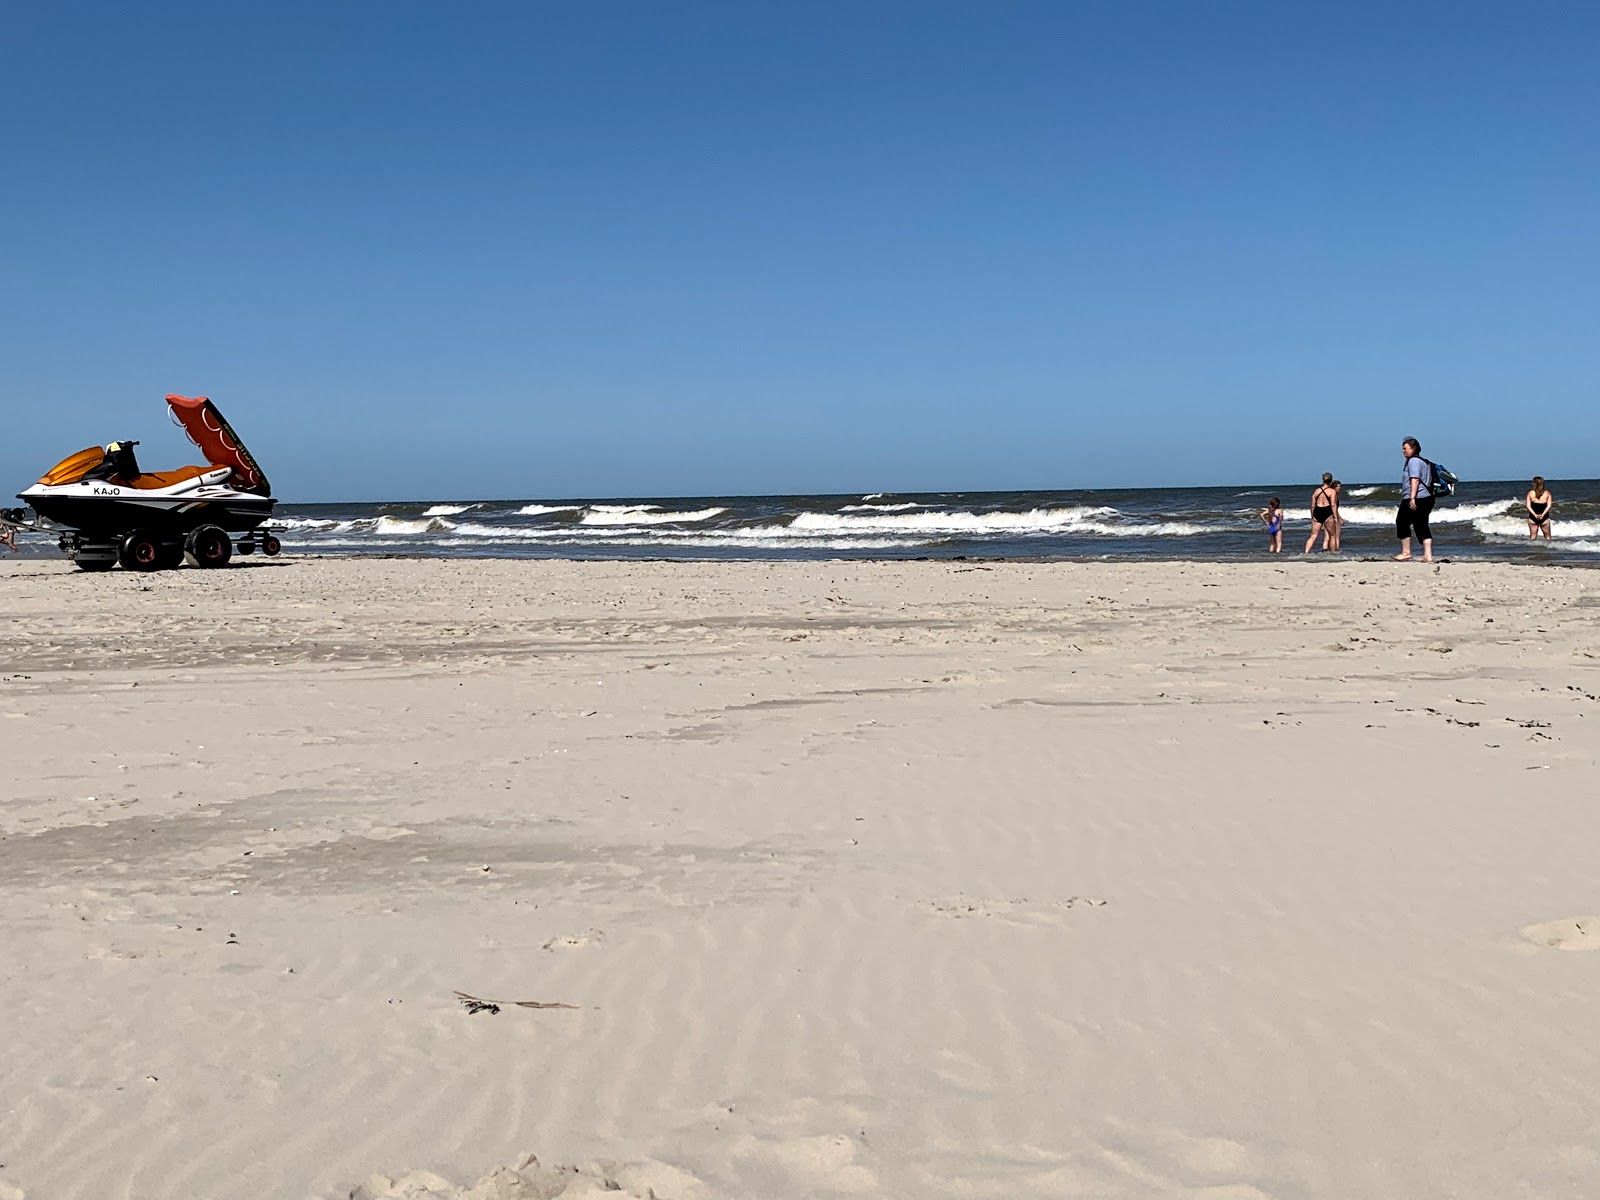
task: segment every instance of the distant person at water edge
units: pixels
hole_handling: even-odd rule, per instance
[[[0,545],[5,547],[14,553],[18,552],[15,540],[15,532],[11,526],[7,524],[0,523]]]
[[[1407,437],[1402,444],[1404,459],[1400,500],[1396,521],[1396,534],[1401,544],[1399,553],[1394,558],[1399,561],[1412,560],[1411,540],[1414,535],[1421,543],[1423,562],[1432,562],[1433,541],[1429,521],[1435,498],[1429,483],[1428,463],[1420,457],[1420,444],[1415,438]]]
[[[1259,518],[1266,525],[1269,536],[1269,553],[1281,553],[1282,545],[1282,532],[1284,516],[1279,497],[1272,497],[1269,501],[1267,508],[1261,511]]]
[[[1547,491],[1543,476],[1535,476],[1532,481],[1532,488],[1525,497],[1525,506],[1528,518],[1530,539],[1536,540],[1541,530],[1547,542],[1551,537],[1551,518],[1553,511],[1553,495]]]
[[[1336,549],[1337,494],[1333,486],[1333,478],[1330,472],[1323,472],[1321,485],[1312,492],[1310,500],[1312,530],[1302,553],[1310,553],[1320,533],[1322,537],[1324,551]]]
[[[1329,523],[1332,535],[1330,549],[1336,552],[1342,550],[1342,530],[1344,519],[1340,510],[1339,503],[1342,493],[1342,482],[1336,479],[1330,485],[1334,495],[1334,512]]]

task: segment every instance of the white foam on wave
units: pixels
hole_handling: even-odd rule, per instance
[[[418,535],[453,530],[457,526],[442,518],[408,519],[380,516],[371,527],[371,532],[378,535]]]
[[[692,548],[742,551],[816,549],[852,550],[895,549],[916,549],[930,545],[930,541],[913,538],[875,537],[790,537],[771,533],[776,527],[767,527],[767,535],[732,538],[718,535],[714,530],[701,533],[673,532],[621,531],[599,543],[607,549],[616,547],[655,548]],[[474,546],[482,542],[461,538],[446,538],[430,544],[450,548]],[[542,538],[525,538],[531,543],[547,540]]]
[[[909,511],[924,507],[923,505],[913,502],[906,502],[897,504],[861,504],[845,505],[841,507],[840,512],[874,511],[883,512]]]
[[[1378,486],[1367,486],[1365,487],[1353,488],[1347,489],[1347,494],[1354,497],[1365,497],[1375,494],[1378,490]]]
[[[1430,518],[1431,522],[1447,524],[1469,522],[1475,522],[1480,519],[1502,515],[1518,504],[1515,499],[1509,498],[1505,500],[1435,508]]]
[[[422,517],[429,517],[452,516],[461,514],[477,506],[472,504],[455,505],[451,504],[441,504],[430,507],[422,513]]]
[[[1430,519],[1432,524],[1456,524],[1474,522],[1484,518],[1504,513],[1516,502],[1509,500],[1466,505],[1435,507]],[[1343,505],[1340,509],[1340,516],[1345,523],[1351,525],[1379,527],[1393,524],[1396,516],[1396,504],[1368,504],[1364,505]],[[1310,520],[1310,511],[1304,508],[1284,509],[1287,520],[1304,522]]]
[[[862,497],[862,501],[871,501],[884,499],[889,494],[883,493],[870,493],[872,494],[867,494]]]
[[[464,537],[485,539],[535,541],[540,540],[542,532],[524,527],[486,525],[469,522],[464,522],[451,526],[445,531],[454,537]]]
[[[655,504],[635,504],[621,505],[595,504],[587,506],[589,511],[608,513],[635,513],[660,511],[662,506]]]
[[[1475,529],[1486,536],[1528,540],[1528,522],[1524,515],[1502,516],[1481,518],[1473,522]],[[1600,520],[1562,520],[1558,518],[1551,521],[1552,540],[1559,540],[1600,536]]]
[[[1140,521],[1123,518],[1118,509],[1107,507],[1072,506],[1019,512],[999,511],[979,513],[961,510],[869,515],[799,513],[786,528],[794,535],[829,533],[861,536],[879,534],[967,535],[972,536],[995,535],[1025,536],[1055,533],[1087,534],[1111,537],[1183,536],[1231,531],[1233,527],[1182,521]]]
[[[707,520],[726,512],[726,507],[715,507],[692,511],[678,512],[659,510],[659,506],[640,506],[619,510],[603,506],[594,506],[581,517],[581,523],[589,526],[646,525],[699,522]]]
[[[297,518],[287,517],[275,519],[271,522],[272,526],[286,530],[297,530],[330,532],[345,531],[354,527],[357,522],[331,519]]]
[[[530,504],[517,510],[518,515],[537,516],[580,511],[582,506],[576,505],[552,505]]]
[[[1117,509],[1102,507],[1071,506],[1018,512],[933,511],[858,515],[805,512],[797,514],[789,524],[790,529],[814,531],[869,533],[886,532],[957,533],[1023,533],[1070,529],[1102,517],[1118,515]]]
[[[1569,549],[1587,553],[1600,554],[1600,542],[1596,542],[1584,540],[1580,540],[1563,546],[1563,549]]]

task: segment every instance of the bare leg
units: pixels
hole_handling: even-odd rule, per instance
[[[1422,561],[1426,563],[1433,561],[1433,555],[1432,551],[1433,545],[1433,538],[1422,539],[1422,544],[1423,554]]]
[[[1313,523],[1310,535],[1303,550],[1303,553],[1310,553],[1314,546],[1321,527],[1320,523]]]
[[[1397,561],[1408,561],[1412,558],[1411,547],[1411,537],[1406,537],[1400,540],[1401,549],[1400,553],[1394,556]]]

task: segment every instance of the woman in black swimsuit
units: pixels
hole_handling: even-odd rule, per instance
[[[1312,529],[1303,553],[1310,553],[1319,534],[1323,537],[1323,547],[1325,551],[1331,549],[1334,534],[1337,504],[1337,493],[1333,486],[1333,478],[1330,472],[1324,472],[1321,485],[1312,493],[1310,501]]]
[[[1547,542],[1551,537],[1551,515],[1553,511],[1553,495],[1546,490],[1545,481],[1542,476],[1535,476],[1532,481],[1532,488],[1525,497],[1525,506],[1528,518],[1530,539],[1536,540],[1541,530]]]

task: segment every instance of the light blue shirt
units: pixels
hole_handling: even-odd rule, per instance
[[[1415,477],[1419,482],[1417,499],[1433,496],[1428,483],[1429,473],[1426,462],[1419,455],[1407,458],[1402,476],[1401,493],[1402,501],[1409,501],[1411,497],[1409,481]]]

